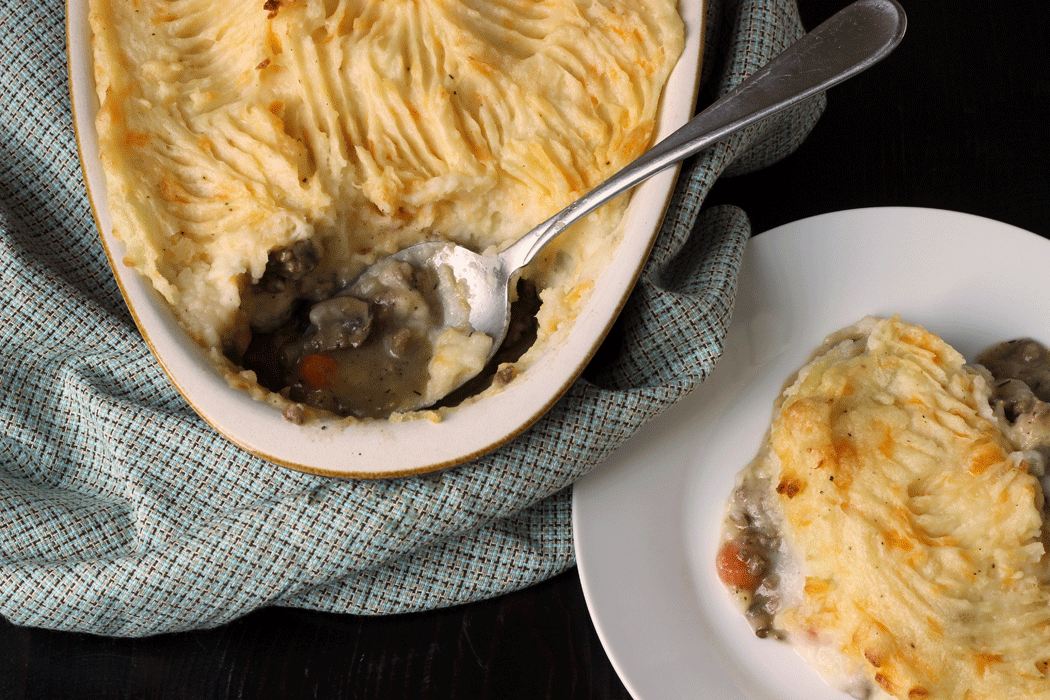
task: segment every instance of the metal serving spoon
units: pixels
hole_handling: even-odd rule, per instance
[[[496,352],[507,332],[510,317],[509,286],[514,274],[533,260],[543,247],[572,224],[604,203],[658,173],[739,130],[860,73],[888,55],[902,39],[906,26],[906,15],[896,0],[858,0],[825,21],[698,115],[614,175],[496,255],[482,255],[450,242],[428,242],[409,247],[389,256],[415,266],[450,267],[470,305],[469,321],[474,330],[493,338],[489,359]]]

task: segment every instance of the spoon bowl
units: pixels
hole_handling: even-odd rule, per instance
[[[513,274],[518,268],[512,269],[503,255],[481,255],[463,246],[448,242],[427,242],[408,247],[390,256],[396,260],[407,263],[417,268],[425,266],[436,268],[447,266],[460,284],[458,288],[445,290],[443,307],[447,309],[451,307],[449,296],[453,294],[461,294],[469,307],[469,323],[473,330],[489,336],[493,341],[488,358],[493,356],[507,333],[510,319],[509,285]],[[443,315],[447,323],[452,315],[447,313]]]

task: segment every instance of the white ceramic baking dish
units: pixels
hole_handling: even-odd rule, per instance
[[[123,263],[123,244],[113,237],[94,121],[98,108],[93,72],[87,0],[67,0],[68,55],[72,103],[83,170],[98,229],[118,283],[139,330],[170,379],[198,414],[228,439],[249,452],[291,468],[323,475],[369,478],[402,476],[443,469],[472,459],[507,443],[543,415],[577,378],[609,330],[636,281],[666,211],[678,171],[670,168],[635,189],[624,222],[624,234],[612,265],[602,273],[565,342],[547,352],[503,392],[461,408],[438,422],[419,420],[396,423],[380,421],[350,423],[336,419],[297,426],[284,419],[279,409],[251,398],[245,391],[231,388],[207,360],[203,351],[182,331],[165,302],[148,281]],[[686,25],[686,46],[665,90],[659,113],[657,139],[662,139],[692,116],[695,105],[703,44],[704,0],[680,0],[679,8]]]

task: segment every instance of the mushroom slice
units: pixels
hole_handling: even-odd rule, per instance
[[[309,313],[309,318],[311,325],[310,344],[312,351],[323,352],[358,347],[368,338],[372,327],[373,313],[369,303],[356,297],[340,296],[313,304]]]

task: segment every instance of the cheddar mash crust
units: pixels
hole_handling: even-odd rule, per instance
[[[267,395],[229,359],[293,299],[254,290],[273,254],[308,240],[320,261],[310,277],[310,294],[344,286],[377,258],[424,240],[452,240],[482,252],[507,245],[638,156],[651,143],[661,91],[684,45],[684,27],[672,0],[90,0],[90,16],[100,110],[97,125],[115,235],[126,245],[126,262],[148,277],[173,309],[180,323],[235,383]],[[597,211],[557,242],[525,273],[540,289],[539,337],[520,367],[564,336],[595,278],[613,256],[626,197]]]
[[[967,365],[963,356],[931,332],[896,318],[881,320],[869,318],[831,337],[781,394],[764,450],[742,475],[729,508],[726,541],[739,562],[748,561],[747,545],[765,537],[763,561],[749,560],[756,577],[735,588],[757,628],[788,640],[834,685],[859,697],[962,700],[1050,697],[1050,585],[1043,522],[1042,460],[1037,452],[1021,451],[1005,437],[1002,414],[990,407],[991,377],[983,368]]]

